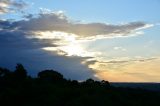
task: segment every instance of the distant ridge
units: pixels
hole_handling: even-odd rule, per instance
[[[160,91],[160,83],[152,82],[110,82],[111,85],[117,87],[126,87],[135,88],[139,88],[147,90],[156,91]]]

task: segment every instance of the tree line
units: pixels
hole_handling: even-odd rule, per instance
[[[54,70],[44,70],[39,72],[35,78],[31,77],[32,76],[27,75],[27,71],[23,66],[22,64],[17,64],[16,69],[13,71],[9,70],[5,68],[0,68],[0,105],[3,106],[15,105],[20,106],[108,106],[118,106],[116,105],[123,106],[160,106],[160,92],[155,92],[141,89],[125,88],[111,86],[109,82],[104,80],[100,81],[96,81],[92,79],[88,79],[84,81],[80,82],[76,80],[71,80],[64,78],[64,76],[60,73]]]

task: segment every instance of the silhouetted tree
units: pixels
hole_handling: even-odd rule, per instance
[[[0,78],[3,79],[1,78],[5,79],[3,78],[7,79],[11,77],[12,73],[11,71],[5,68],[0,68]]]
[[[101,85],[106,86],[104,87],[109,87],[110,85],[111,84],[107,81],[103,80],[101,81]]]
[[[6,74],[6,70],[2,68],[0,68],[0,78],[4,77]]]
[[[76,86],[80,84],[79,83],[77,80],[73,80],[70,82],[72,86]]]
[[[87,79],[86,82],[88,84],[93,84],[94,82],[94,80],[92,79]]]
[[[43,80],[52,81],[62,81],[63,79],[63,75],[53,70],[45,70],[38,73],[38,78]]]
[[[20,80],[25,79],[27,76],[27,72],[25,68],[24,68],[22,64],[17,64],[16,69],[14,72],[15,77]]]

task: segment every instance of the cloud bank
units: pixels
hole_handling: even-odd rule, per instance
[[[34,76],[40,71],[44,69],[52,69],[56,70],[60,72],[67,78],[79,80],[84,80],[88,78],[91,78],[96,79],[94,76],[94,72],[90,69],[89,69],[87,65],[82,64],[80,63],[86,59],[88,58],[86,57],[82,57],[74,56],[68,57],[63,55],[59,55],[56,51],[51,52],[45,51],[41,48],[50,47],[56,47],[59,45],[53,44],[61,39],[45,39],[29,38],[26,37],[30,36],[37,36],[30,32],[31,31],[18,30],[18,29],[14,22],[12,22],[8,20],[1,20],[0,23],[0,67],[5,67],[13,69],[16,64],[17,63],[21,63],[29,70],[29,74],[33,76]]]
[[[143,22],[133,22],[124,24],[116,25],[101,23],[85,23],[77,22],[68,18],[63,12],[41,12],[37,15],[31,14],[24,16],[25,19],[20,20],[16,21],[12,20],[0,20],[0,51],[1,49],[0,56],[0,65],[7,67],[12,67],[11,64],[14,65],[19,62],[25,65],[31,72],[28,72],[34,75],[38,70],[52,68],[56,70],[60,70],[62,74],[69,78],[73,79],[82,80],[88,78],[95,78],[95,71],[88,66],[98,61],[97,60],[89,61],[83,64],[83,62],[94,57],[70,56],[63,55],[59,55],[58,51],[51,51],[49,52],[44,50],[43,48],[50,47],[54,48],[67,45],[68,43],[64,43],[64,39],[71,37],[75,42],[82,39],[84,40],[89,39],[91,40],[114,37],[122,37],[131,36],[129,35],[137,32],[137,31],[153,26]],[[24,2],[14,2],[9,0],[5,1],[3,0],[0,2],[2,10],[0,8],[1,14],[11,12],[10,10],[14,10],[13,8],[22,8],[25,6]],[[64,35],[66,32],[66,37],[62,36],[63,37],[57,37],[61,34],[54,35],[53,32],[62,32]],[[114,61],[110,61],[113,63],[119,63]],[[30,70],[29,67],[33,67]],[[65,52],[64,50],[60,52]],[[11,7],[12,9],[10,9],[10,5]],[[52,33],[45,33],[50,32]]]

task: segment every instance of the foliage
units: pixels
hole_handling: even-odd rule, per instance
[[[3,106],[15,105],[20,106],[160,106],[160,92],[156,92],[144,90],[142,89],[121,88],[111,86],[108,81],[95,81],[92,79],[87,79],[86,81],[80,82],[79,82],[75,80],[68,80],[64,78],[63,79],[63,75],[53,70],[45,70],[38,73],[38,77],[34,78],[27,76],[27,72],[23,66],[24,65],[18,64],[17,63],[16,69],[15,71],[11,71],[7,69],[3,68],[0,68],[0,105]]]

